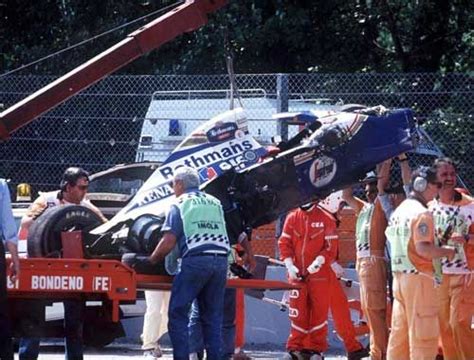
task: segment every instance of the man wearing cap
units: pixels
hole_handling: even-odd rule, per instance
[[[162,227],[163,237],[149,258],[150,262],[155,263],[164,260],[165,256],[178,246],[181,257],[181,266],[173,281],[168,314],[169,319],[168,328],[170,337],[173,347],[173,357],[178,360],[189,359],[189,336],[188,332],[189,314],[191,303],[197,298],[207,356],[211,360],[219,360],[221,356],[221,331],[224,307],[224,296],[228,263],[227,259],[230,248],[222,205],[218,199],[199,190],[199,175],[195,169],[184,166],[176,170],[173,177],[173,187],[176,197],[176,202],[170,207]]]
[[[474,200],[471,196],[462,193],[462,189],[456,189],[457,175],[455,164],[450,158],[439,158],[434,163],[437,179],[440,185],[439,196],[430,203],[430,209],[433,213],[437,245],[446,244],[456,247],[456,255],[452,261],[446,260],[442,262],[442,283],[440,289],[441,302],[440,317],[440,329],[444,360],[463,360],[474,359],[474,273]]]
[[[411,184],[413,189],[408,198],[402,202],[392,215],[388,226],[385,232],[391,247],[391,264],[394,281],[393,282],[394,302],[392,315],[391,328],[387,352],[387,359],[391,360],[412,359],[430,360],[436,358],[439,332],[438,312],[440,307],[439,288],[440,279],[435,272],[436,264],[440,258],[446,257],[452,259],[455,254],[454,249],[438,247],[435,243],[435,231],[432,213],[428,209],[428,204],[438,193],[438,183],[436,177],[436,172],[433,168],[421,167],[413,172]]]
[[[342,197],[355,212],[357,217],[356,228],[356,246],[357,270],[360,283],[360,289],[361,307],[367,319],[370,332],[370,354],[372,359],[377,360],[385,359],[387,350],[388,336],[388,330],[386,314],[387,310],[387,259],[385,255],[386,240],[384,233],[387,223],[387,214],[384,204],[391,204],[386,193],[379,194],[379,188],[384,190],[389,178],[391,160],[381,164],[378,168],[379,176],[372,172],[363,180],[365,193],[367,201],[355,197],[351,188],[344,189]],[[401,154],[399,160],[404,185],[410,182],[410,170],[405,154]]]
[[[89,174],[84,169],[77,167],[70,167],[65,170],[60,185],[60,190],[43,193],[34,201],[21,221],[20,230],[21,234],[27,234],[31,225],[47,208],[59,206],[72,205],[81,205],[89,208],[96,213],[103,222],[108,221],[98,208],[93,205],[86,197],[89,184]],[[83,301],[77,300],[64,301],[64,321],[66,345],[66,358],[79,360],[83,358],[83,316],[85,308]],[[27,359],[37,359],[40,347],[40,338],[20,338],[19,355],[20,360]],[[33,307],[38,304],[32,304]]]
[[[98,208],[93,205],[86,197],[89,184],[89,173],[83,169],[76,167],[69,167],[64,173],[60,185],[60,190],[43,193],[35,200],[28,210],[27,214],[21,220],[21,227],[23,231],[28,230],[34,220],[44,212],[47,208],[65,205],[81,205],[89,208],[97,214],[104,222],[108,221]]]

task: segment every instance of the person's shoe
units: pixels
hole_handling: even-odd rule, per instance
[[[148,360],[154,360],[162,357],[163,355],[163,354],[159,346],[154,349],[145,351],[144,354],[144,358]]]
[[[312,350],[303,350],[302,353],[305,359],[312,360],[323,360],[324,358],[322,354],[320,352]]]
[[[348,352],[347,356],[348,360],[359,360],[370,356],[369,351],[367,348],[362,348],[356,351]]]
[[[203,360],[204,358],[204,349],[203,351],[195,352],[190,354],[189,357],[190,360]]]
[[[294,350],[292,350],[288,352],[284,358],[286,360],[308,360],[309,358],[306,352],[302,351]]]

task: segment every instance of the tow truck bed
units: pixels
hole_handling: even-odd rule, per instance
[[[60,259],[30,258],[28,259],[20,259],[20,276],[14,283],[7,281],[9,298],[28,299],[33,299],[59,300],[71,298],[81,298],[87,301],[100,300],[111,306],[113,322],[119,322],[119,304],[134,302],[137,296],[137,290],[170,290],[173,277],[161,275],[146,275],[138,274],[131,268],[117,260],[77,259]],[[228,279],[227,287],[240,288],[279,290],[285,290],[294,288],[294,286],[282,281],[253,279]]]

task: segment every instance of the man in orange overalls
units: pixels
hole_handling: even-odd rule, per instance
[[[435,233],[433,215],[428,209],[428,204],[437,194],[439,187],[434,168],[421,167],[413,173],[412,182],[412,191],[407,199],[403,201],[393,213],[385,233],[390,244],[392,253],[391,262],[394,279],[393,285],[394,301],[390,334],[387,353],[387,360],[432,360],[436,357],[439,332],[438,312],[440,307],[439,288],[435,285],[440,283],[440,277],[436,270],[439,266],[439,259],[446,257],[452,260],[455,254],[454,249],[438,247],[435,243]]]
[[[436,172],[437,180],[441,186],[438,198],[429,203],[433,215],[438,245],[446,241],[450,245],[456,247],[456,255],[453,261],[443,261],[442,268],[442,283],[440,289],[440,331],[444,360],[469,360],[474,359],[474,280],[473,276],[474,262],[474,199],[455,188],[457,175],[455,166],[452,160],[448,158],[440,158],[435,161],[434,166]]]
[[[387,225],[387,220],[393,210],[393,205],[384,190],[389,181],[391,159],[381,164],[377,175],[369,176],[365,179],[365,193],[367,201],[355,197],[351,188],[344,189],[342,197],[355,212],[357,216],[356,231],[356,246],[357,268],[360,284],[360,295],[362,310],[367,318],[370,331],[370,355],[373,360],[382,360],[386,358],[388,340],[387,311],[387,259],[385,255],[386,238],[384,232]],[[410,180],[411,172],[406,155],[402,154],[397,159],[400,165],[404,191],[407,193]]]

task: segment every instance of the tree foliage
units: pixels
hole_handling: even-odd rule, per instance
[[[208,74],[225,72],[225,58],[229,48],[234,56],[236,72],[243,73],[298,72],[318,71],[325,72],[401,71],[472,71],[474,2],[467,0],[252,0],[241,1],[231,0],[225,8],[212,15],[208,25],[193,33],[186,34],[128,66],[123,72],[147,74],[156,73],[195,73]],[[173,3],[165,0],[60,0],[0,0],[2,15],[0,34],[3,38],[1,56],[2,72],[8,71],[154,11]],[[58,74],[78,65],[119,40],[139,25],[135,24],[73,51],[61,54],[56,59],[43,62],[27,72]]]

